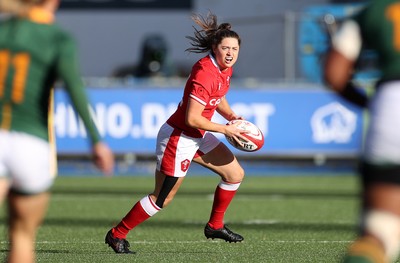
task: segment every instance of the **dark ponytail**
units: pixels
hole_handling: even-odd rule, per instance
[[[231,30],[231,24],[227,23],[223,23],[218,26],[216,14],[209,12],[206,18],[200,15],[196,14],[192,15],[192,20],[203,29],[199,30],[193,27],[195,31],[193,36],[186,36],[187,40],[188,39],[192,41],[190,43],[192,47],[186,49],[186,51],[196,53],[203,53],[208,52],[212,50],[213,46],[218,45],[223,39],[228,37],[232,37],[237,39],[240,46],[241,40],[239,36],[236,32]]]

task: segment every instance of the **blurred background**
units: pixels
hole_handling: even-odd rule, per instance
[[[184,84],[193,64],[205,54],[190,54],[184,50],[189,47],[189,40],[184,37],[192,35],[194,24],[190,18],[193,13],[207,14],[209,10],[218,15],[219,23],[229,22],[242,39],[239,59],[234,68],[234,76],[228,98],[234,110],[259,126],[263,131],[265,138],[265,148],[253,153],[239,152],[233,149],[242,161],[246,169],[254,174],[283,173],[313,173],[321,170],[340,173],[353,172],[356,166],[356,158],[362,143],[362,138],[367,120],[363,112],[332,94],[321,82],[321,67],[330,37],[342,20],[361,8],[364,1],[291,0],[250,0],[246,1],[212,0],[63,0],[57,16],[58,23],[75,36],[79,47],[81,70],[92,101],[92,109],[101,133],[116,153],[118,158],[117,175],[153,174],[155,139],[159,127],[175,109],[181,98]],[[56,92],[55,122],[60,174],[97,174],[87,160],[88,147],[84,141],[86,134],[61,89]],[[375,69],[374,53],[367,50],[360,57],[358,79],[361,86],[368,89],[379,74]],[[215,121],[224,123],[223,119],[216,115]],[[201,173],[201,168],[192,167],[196,172]]]

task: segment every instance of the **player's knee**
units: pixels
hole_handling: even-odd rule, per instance
[[[242,181],[245,175],[244,169],[240,166],[236,168],[235,168],[234,172],[227,176],[226,181],[231,183],[235,183],[240,182]]]
[[[236,167],[234,168],[236,169],[234,169],[236,177],[241,178],[243,178],[245,174],[245,172],[243,168],[239,165]]]
[[[243,179],[245,175],[244,169],[239,165],[232,165],[229,169],[225,169],[221,171],[218,172],[219,175],[223,181],[230,183],[234,183],[241,182]]]
[[[384,248],[387,259],[391,262],[395,260],[398,256],[400,249],[400,217],[392,213],[384,211],[376,210],[371,210],[366,213],[364,220],[364,231],[368,233],[378,239],[382,244]]]

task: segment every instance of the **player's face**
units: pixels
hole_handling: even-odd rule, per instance
[[[226,70],[226,69],[231,67],[236,63],[239,53],[239,48],[240,50],[239,44],[237,39],[235,38],[228,37],[223,39],[220,44],[213,48],[214,55],[219,67],[220,67],[220,70]]]

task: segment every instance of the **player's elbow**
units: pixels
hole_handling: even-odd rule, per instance
[[[193,128],[198,128],[198,119],[196,118],[190,117],[186,117],[185,120],[185,124],[190,127]]]
[[[323,77],[324,81],[328,88],[336,92],[340,92],[344,89],[346,82],[343,82],[339,79],[335,75],[325,71]]]
[[[328,53],[325,63],[323,73],[323,79],[325,83],[326,83],[328,87],[336,92],[342,92],[351,78],[353,69],[353,61],[346,59],[343,55],[333,50]]]

